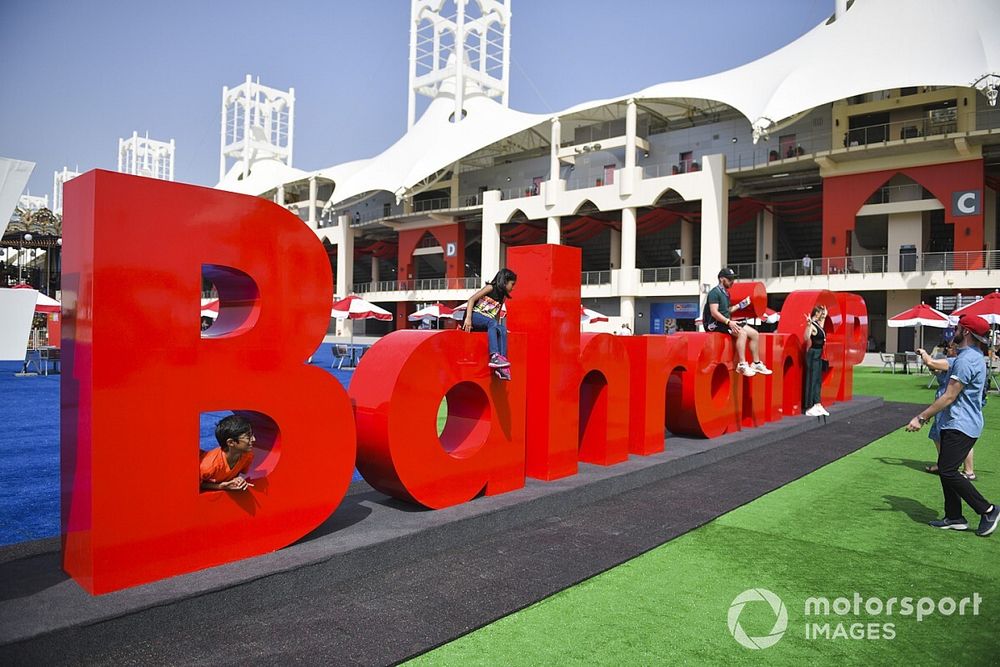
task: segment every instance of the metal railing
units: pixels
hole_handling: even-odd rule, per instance
[[[566,190],[575,190],[593,187],[601,187],[614,184],[614,173],[612,172],[611,178],[606,178],[606,174],[603,168],[599,169],[587,170],[574,170],[573,174],[567,181]]]
[[[928,199],[932,199],[934,196],[918,184],[902,184],[904,185],[887,186],[880,188],[864,203],[869,204],[877,204],[890,203]]]
[[[444,197],[440,198],[413,201],[412,210],[415,213],[447,209],[452,207],[450,197]]]
[[[501,190],[501,200],[509,200],[537,196],[540,194],[540,188],[533,183],[528,183],[524,185],[511,187]]]
[[[640,282],[645,283],[657,283],[696,280],[700,279],[700,267],[696,266],[677,266],[673,267],[653,268],[640,269]]]
[[[581,285],[602,285],[612,283],[610,269],[605,271],[589,271],[581,273]]]
[[[472,276],[471,277],[453,278],[417,279],[398,281],[384,281],[354,284],[352,288],[353,292],[358,294],[374,292],[415,291],[427,290],[474,289],[482,285],[483,278]]]
[[[923,273],[935,271],[1000,271],[1000,251],[970,251],[966,252],[942,252],[883,254],[812,258],[811,265],[803,264],[802,260],[785,260],[762,263],[730,265],[737,273],[739,279],[754,279],[787,278],[849,274],[863,275],[893,273]]]

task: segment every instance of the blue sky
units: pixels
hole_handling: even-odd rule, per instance
[[[151,2],[4,0],[0,4],[0,91],[0,155],[38,162],[28,187],[34,195],[51,194],[53,171],[67,167],[116,169],[117,138],[148,131],[151,138],[177,141],[176,180],[212,186],[218,177],[219,127],[221,87],[238,85],[249,72],[271,87],[296,89],[295,166],[309,170],[377,154],[405,132],[409,0],[305,1],[218,0]],[[661,82],[710,74],[751,61],[793,40],[833,13],[834,0],[603,0],[512,0],[510,105],[522,111],[551,112],[588,100],[624,94]]]

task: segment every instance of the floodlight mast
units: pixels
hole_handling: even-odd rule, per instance
[[[460,122],[465,112],[462,102],[470,91],[480,92],[491,98],[499,98],[503,106],[508,106],[510,33],[511,13],[509,0],[412,0],[411,10],[408,107],[408,128],[412,127],[416,119],[416,98],[417,94],[434,99],[444,90],[453,92],[455,101],[454,122]],[[445,6],[455,8],[454,15],[444,14]]]

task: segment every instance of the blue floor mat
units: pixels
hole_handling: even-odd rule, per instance
[[[21,368],[21,362],[0,362],[0,481],[0,545],[55,536],[60,533],[59,401],[60,375],[21,377],[14,376]],[[313,357],[312,364],[326,369],[347,388],[353,371],[333,369],[332,345],[324,343]],[[201,414],[200,446],[207,450],[216,447],[214,428],[217,421],[230,412]],[[356,470],[353,479],[361,479]]]

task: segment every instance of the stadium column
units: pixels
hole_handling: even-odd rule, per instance
[[[637,224],[636,217],[636,207],[626,207],[621,210],[621,226],[619,254],[621,259],[618,282],[618,291],[621,296],[621,309],[620,314],[622,322],[628,324],[634,333],[635,329],[635,295],[637,290],[636,247]]]
[[[728,178],[725,171],[726,163],[724,155],[718,154],[703,157],[703,173],[711,182],[702,200],[701,234],[700,281],[703,287],[699,301],[700,308],[703,308],[708,290],[717,283],[717,274],[727,262],[728,222]]]
[[[282,184],[277,187],[275,199],[274,201],[280,206],[285,207],[285,196],[284,185]]]
[[[756,261],[762,268],[763,272],[760,277],[765,278],[770,277],[770,267],[774,257],[775,240],[774,235],[774,221],[772,212],[765,209],[758,214],[758,244]]]
[[[996,190],[986,187],[984,191],[984,243],[986,248],[991,251],[997,251],[997,212],[998,194]],[[986,266],[993,266],[991,263]]]
[[[560,170],[560,163],[558,153],[561,142],[561,123],[558,117],[553,117],[551,121],[550,144],[550,168],[549,179],[545,186],[545,205],[548,209],[556,204],[561,187]],[[561,220],[559,216],[548,216],[547,223],[547,243],[557,245],[561,243]]]
[[[630,196],[633,191],[636,167],[636,151],[637,107],[634,99],[629,99],[626,108],[626,130],[625,161],[624,168],[620,174],[620,194],[625,197]]]
[[[694,230],[693,223],[689,220],[685,218],[681,218],[679,223],[680,225],[680,256],[682,268],[681,280],[689,280],[694,278],[690,273],[691,268],[694,264],[693,251],[693,234]]]
[[[337,247],[337,262],[336,295],[342,298],[346,297],[350,292],[353,273],[354,247],[353,231],[350,226],[351,217],[345,214],[338,217],[339,236]],[[345,318],[342,322],[342,335],[350,336],[353,332],[353,321]]]
[[[380,281],[380,275],[379,258],[373,254],[371,256],[372,263],[371,264],[371,281],[373,285],[371,289],[375,290],[375,284]]]
[[[481,248],[481,274],[485,280],[490,280],[500,268],[500,253],[501,249],[500,236],[500,225],[503,221],[498,219],[496,212],[496,205],[500,203],[501,193],[497,190],[491,190],[483,193],[483,214]]]
[[[318,191],[316,177],[312,175],[309,179],[309,201],[308,224],[311,229],[317,229],[316,211],[317,205],[316,201]]]

